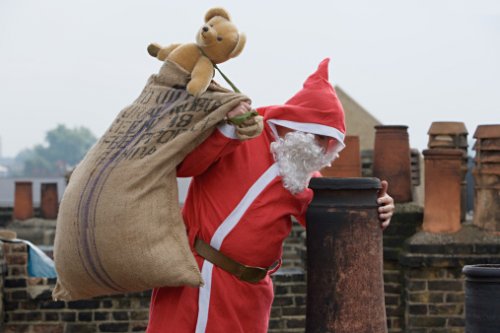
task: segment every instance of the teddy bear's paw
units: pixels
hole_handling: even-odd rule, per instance
[[[157,58],[162,61],[166,60],[170,52],[170,49],[163,48],[158,51]]]
[[[195,97],[199,97],[200,96],[206,91],[207,87],[202,86],[202,85],[195,81],[192,80],[187,84],[186,89],[188,93]]]
[[[149,45],[147,49],[148,53],[153,57],[157,57],[160,50],[161,50],[161,46],[160,45],[156,43],[153,43]]]

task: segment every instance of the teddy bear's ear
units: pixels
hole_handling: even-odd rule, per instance
[[[211,19],[216,16],[220,16],[228,20],[229,21],[231,21],[229,13],[224,9],[220,7],[215,7],[217,8],[213,8],[209,9],[205,16],[205,22],[207,22]]]
[[[244,33],[240,33],[239,36],[239,38],[237,44],[233,50],[230,54],[230,58],[233,58],[239,55],[242,51],[246,43],[246,36]]]

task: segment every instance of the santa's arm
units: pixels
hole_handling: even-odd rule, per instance
[[[306,215],[308,207],[311,202],[313,198],[313,191],[310,189],[306,189],[303,195],[304,195],[309,198],[304,201],[302,206],[301,209],[300,214],[296,215],[295,217],[300,224],[304,227],[306,227],[307,226]],[[322,174],[318,171],[314,173],[313,173],[312,177],[314,178],[318,177],[322,177]]]
[[[177,168],[177,177],[191,177],[199,175],[206,171],[211,166],[224,156],[231,153],[243,142],[237,138],[234,125],[224,123],[218,126],[210,136],[202,143],[189,153]]]

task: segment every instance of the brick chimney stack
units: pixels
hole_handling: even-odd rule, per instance
[[[14,205],[13,218],[16,220],[25,220],[30,218],[34,216],[33,209],[33,197],[32,182],[23,182],[19,181],[15,183],[15,192]]]
[[[428,143],[428,149],[458,149],[463,152],[462,165],[461,164],[462,175],[461,179],[460,216],[461,222],[465,221],[466,215],[467,186],[465,177],[467,173],[468,157],[467,150],[468,146],[467,139],[468,132],[463,122],[446,122],[443,121],[439,122],[433,122],[428,131],[429,138]]]
[[[407,133],[408,126],[396,125],[382,125],[374,127],[376,128],[375,138],[373,160],[373,176],[389,182],[391,195],[396,203],[404,203],[412,201],[411,163],[411,157],[408,132]]]
[[[478,126],[474,134],[476,141],[474,148],[476,152],[475,161],[475,167],[473,171],[475,182],[475,206],[473,224],[488,231],[500,232],[500,123],[493,125],[482,125]]]
[[[463,152],[458,149],[429,149],[423,151],[425,163],[425,190],[424,219],[422,227],[424,231],[435,233],[451,233],[456,232],[461,229],[460,216],[460,200],[461,192],[462,166]]]
[[[332,166],[325,168],[321,170],[321,174],[325,177],[361,177],[361,166],[360,143],[358,136],[346,136],[344,141],[346,146],[340,153],[338,158],[332,163]]]

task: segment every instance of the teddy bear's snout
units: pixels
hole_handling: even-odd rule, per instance
[[[210,27],[206,25],[202,27],[200,31],[200,37],[203,42],[202,43],[206,46],[214,42],[217,36],[216,32],[215,30],[210,28]]]

